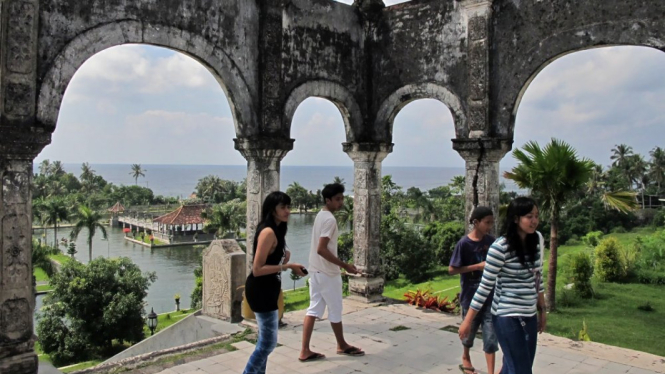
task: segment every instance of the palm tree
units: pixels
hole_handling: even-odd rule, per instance
[[[92,169],[89,163],[86,162],[82,164],[81,168],[82,172],[80,176],[81,181],[87,182],[91,181],[94,176],[95,170],[92,170]]]
[[[335,176],[333,180],[333,183],[342,184],[340,185],[345,185],[345,183],[344,179],[339,177],[340,176]]]
[[[225,237],[228,232],[232,232],[237,236],[246,223],[246,202],[236,199],[219,205],[215,205],[211,210],[202,211],[201,217],[206,220],[203,231],[208,232],[214,232],[219,237]]]
[[[606,189],[607,181],[606,183],[607,177],[606,173],[603,169],[602,165],[594,163],[591,171],[591,175],[586,185],[586,192],[590,195],[600,194],[599,195],[606,209],[614,209],[620,212],[625,213],[633,211],[637,208],[636,195],[634,192],[622,191],[607,191]]]
[[[292,205],[296,207],[301,210],[304,209],[306,212],[307,208],[307,204],[309,201],[309,192],[301,185],[295,181],[289,185],[285,193],[291,197],[292,201]]]
[[[68,211],[65,202],[60,198],[55,197],[39,203],[38,207],[42,212],[41,217],[43,221],[44,225],[52,225],[54,230],[54,248],[58,246],[57,236],[57,232],[58,224],[63,221],[68,219]]]
[[[62,176],[65,172],[63,165],[61,161],[55,161],[51,164],[50,171],[51,175],[58,177]]]
[[[145,177],[145,170],[142,169],[140,164],[132,164],[131,168],[132,170],[129,174],[133,176],[135,179],[135,185],[137,185],[138,177],[140,176]]]
[[[557,265],[558,233],[560,212],[569,196],[585,185],[591,176],[593,165],[592,161],[585,159],[579,159],[577,153],[571,146],[564,142],[553,138],[550,143],[543,148],[533,141],[527,143],[522,150],[518,149],[513,152],[513,156],[521,163],[509,172],[504,173],[504,177],[513,181],[521,188],[529,188],[532,193],[540,198],[540,204],[542,211],[549,212],[551,229],[550,234],[550,253],[547,294],[549,310],[556,309],[555,301]]]
[[[70,235],[70,240],[75,241],[82,229],[86,228],[88,231],[87,241],[89,249],[89,261],[92,261],[92,241],[97,229],[101,230],[104,239],[107,239],[107,233],[105,227],[101,222],[103,218],[99,212],[95,211],[84,205],[80,205],[78,209],[77,221]]]
[[[39,164],[39,173],[42,175],[47,176],[49,175],[51,171],[51,167],[50,160],[46,159]]]
[[[635,184],[639,186],[642,196],[642,204],[644,209],[644,194],[646,186],[648,183],[647,176],[648,178],[648,163],[644,159],[642,155],[636,154],[629,157],[627,163],[627,174],[631,184]]]
[[[613,160],[612,166],[618,167],[626,171],[628,167],[628,162],[629,158],[633,155],[633,151],[632,147],[624,144],[616,145],[611,151],[612,153],[610,159]]]
[[[344,228],[349,226],[353,227],[354,206],[354,202],[353,197],[345,196],[343,205],[341,209],[335,213],[339,226]]]
[[[660,193],[663,182],[665,182],[665,150],[659,147],[655,147],[650,153],[651,158],[649,168],[649,172],[650,176],[654,182],[656,182],[658,189],[658,193]]]

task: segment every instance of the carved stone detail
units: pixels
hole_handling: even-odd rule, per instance
[[[22,73],[24,74],[31,73],[34,69],[32,62],[34,55],[33,47],[34,29],[36,19],[35,8],[33,4],[27,2],[17,1],[9,2],[8,10],[7,41],[7,49],[6,62],[8,70],[15,73]]]
[[[470,17],[469,22],[468,31],[470,40],[475,41],[481,40],[487,38],[487,21],[485,17],[480,16]]]
[[[27,84],[8,82],[6,86],[5,97],[5,110],[7,114],[22,117],[28,116],[32,113],[35,101],[34,98],[35,92],[33,87]]]
[[[18,299],[10,299],[5,301],[0,308],[0,344],[24,339],[32,335],[32,313],[30,304],[28,300],[24,298]]]
[[[241,305],[242,295],[237,289],[245,283],[245,255],[235,240],[214,240],[203,254],[203,314],[216,318],[236,322],[241,319]]]
[[[30,235],[24,231],[30,230],[30,223],[28,215],[21,215],[11,214],[2,218],[2,233],[3,237],[2,246],[2,264],[3,268],[2,285],[2,289],[12,289],[21,287],[30,283],[29,263],[30,259],[28,257],[30,250]]]

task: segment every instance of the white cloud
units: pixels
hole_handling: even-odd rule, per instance
[[[234,123],[231,118],[221,117],[214,117],[206,113],[171,112],[163,110],[149,110],[138,115],[130,115],[126,117],[125,124],[129,130],[137,132],[144,135],[157,134],[164,136],[181,136],[190,134],[194,135],[202,131],[206,131],[220,129],[234,129]]]

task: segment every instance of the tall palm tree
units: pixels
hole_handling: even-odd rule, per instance
[[[665,150],[659,147],[655,147],[650,153],[651,158],[649,168],[649,172],[650,176],[654,182],[656,182],[658,189],[658,193],[660,193],[662,184],[665,182]]]
[[[626,171],[631,184],[637,185],[640,190],[642,197],[643,209],[644,207],[644,193],[646,188],[646,184],[648,184],[647,175],[648,177],[648,163],[644,160],[643,156],[638,154],[634,154],[628,158]]]
[[[42,175],[47,176],[49,175],[51,171],[51,167],[50,160],[46,159],[39,164],[39,173]]]
[[[89,163],[85,162],[86,163],[83,163],[81,167],[81,172],[82,170],[80,177],[81,181],[91,181],[94,176],[95,170],[92,169]]]
[[[632,147],[624,144],[616,145],[611,151],[612,153],[610,159],[613,160],[612,166],[618,167],[625,170],[627,169],[628,159],[633,155],[633,151]]]
[[[132,170],[129,174],[133,176],[135,179],[135,185],[137,185],[138,177],[143,176],[141,177],[145,177],[145,170],[142,169],[140,164],[132,164],[131,168]]]
[[[342,184],[340,185],[345,185],[345,183],[344,179],[338,176],[335,176],[333,180],[333,183]]]
[[[107,232],[104,225],[102,224],[103,218],[99,212],[95,211],[84,205],[78,207],[77,221],[70,235],[70,240],[75,241],[83,228],[88,229],[88,234],[87,241],[89,249],[89,261],[92,261],[92,241],[97,229],[101,231],[104,239],[107,239]]]
[[[61,198],[55,197],[44,201],[39,204],[38,208],[42,211],[42,215],[41,215],[44,225],[52,225],[54,230],[54,248],[58,246],[57,236],[57,232],[58,224],[63,221],[68,219],[68,210],[64,201]]]
[[[560,212],[570,195],[577,191],[586,184],[591,175],[593,167],[592,160],[578,158],[577,152],[568,144],[553,138],[550,143],[543,148],[533,141],[527,143],[522,150],[518,149],[513,152],[513,156],[519,161],[519,165],[504,174],[505,178],[512,180],[521,188],[526,188],[539,197],[541,209],[550,214],[550,254],[547,291],[548,305],[551,311],[556,308],[555,301],[557,264],[558,233]]]
[[[51,175],[56,176],[54,177],[59,177],[65,174],[65,171],[63,165],[61,161],[55,161],[51,164],[50,171]]]
[[[599,194],[602,201],[606,209],[614,209],[620,212],[625,213],[636,210],[637,209],[636,196],[635,192],[621,191],[606,191],[607,181],[607,177],[606,173],[603,169],[602,165],[594,163],[589,180],[586,184],[586,192],[590,195]]]

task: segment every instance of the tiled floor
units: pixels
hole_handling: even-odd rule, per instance
[[[458,366],[460,362],[461,348],[457,334],[439,329],[459,323],[459,318],[436,313],[425,312],[408,305],[394,305],[378,306],[365,304],[346,299],[345,303],[344,328],[346,339],[352,344],[360,347],[368,353],[362,357],[351,357],[336,355],[335,342],[329,323],[325,320],[317,322],[312,340],[312,349],[327,355],[325,359],[303,364],[297,360],[300,347],[304,311],[290,313],[284,317],[289,326],[279,331],[279,346],[270,356],[267,370],[269,374],[295,373],[304,374],[341,374],[362,373],[373,374],[460,373]],[[592,373],[615,374],[623,373],[636,374],[665,373],[665,358],[639,352],[593,343],[580,343],[542,333],[539,337],[539,344],[534,370],[538,374],[573,374]],[[237,374],[242,372],[254,346],[246,341],[235,344],[238,350],[163,370],[161,374]],[[472,351],[472,360],[478,371],[486,373],[486,363],[478,342]],[[395,331],[389,330],[398,325],[407,326],[409,330]],[[500,367],[501,357],[499,352],[496,365]]]

